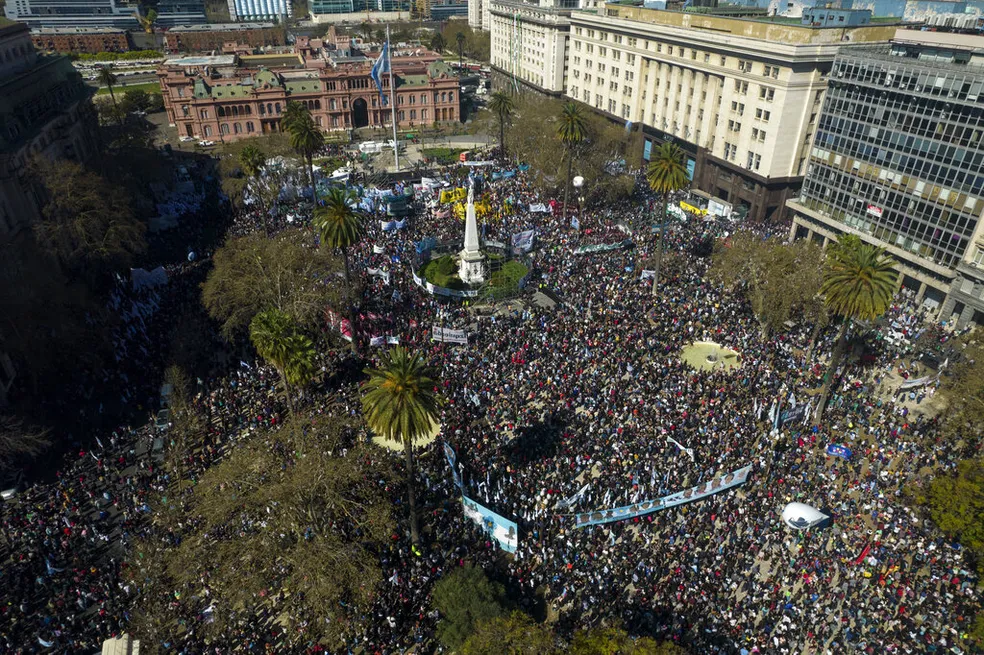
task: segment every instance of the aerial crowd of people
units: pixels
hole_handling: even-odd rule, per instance
[[[372,336],[397,336],[403,346],[425,353],[445,398],[439,439],[420,448],[417,484],[424,533],[420,550],[412,549],[406,525],[379,559],[385,575],[370,611],[349,631],[348,652],[394,653],[433,649],[437,620],[428,598],[434,582],[468,561],[486,569],[526,609],[542,600],[560,639],[579,629],[620,621],[629,633],[675,642],[699,654],[943,653],[960,644],[981,603],[975,575],[959,548],[908,506],[903,489],[924,479],[927,470],[945,474],[963,455],[930,408],[888,387],[889,372],[910,366],[905,350],[874,343],[866,367],[844,366],[819,426],[806,419],[776,421],[773,411],[815,402],[836,327],[824,331],[812,354],[807,346],[813,327],[803,321],[766,339],[739,289],[726,291],[706,278],[709,244],[739,229],[783,237],[788,227],[745,225],[693,215],[670,223],[657,293],[647,275],[659,238],[648,226],[658,205],[641,182],[635,196],[618,206],[586,210],[575,230],[559,211],[529,211],[544,202],[524,173],[493,179],[500,166],[482,170],[485,199],[500,210],[482,226],[487,239],[509,244],[514,233],[534,230],[533,248],[522,258],[530,270],[524,293],[498,304],[431,296],[411,279],[419,243],[430,236],[445,244],[462,239],[463,223],[434,205],[435,190],[420,190],[404,228],[383,231],[384,205],[365,218],[366,236],[351,257],[364,291],[359,303],[360,366],[376,364],[385,348],[369,346]],[[103,639],[126,632],[141,590],[124,574],[133,561],[133,537],[174,538],[152,522],[148,499],[174,482],[155,451],[156,428],[152,423],[95,435],[61,465],[56,482],[35,485],[0,509],[9,561],[4,567],[0,650],[14,654],[94,652]],[[273,370],[236,352],[225,369],[196,384],[196,406],[213,418],[199,452],[182,455],[190,476],[205,470],[242,437],[244,425],[276,429],[286,412]],[[206,640],[193,628],[155,646],[169,653],[317,652],[324,647],[287,633],[267,616],[240,614],[223,640]],[[604,525],[577,527],[573,514],[622,506],[680,491],[750,464],[748,483],[690,504]],[[154,322],[168,322],[196,298],[197,286],[181,281],[198,263],[174,268],[167,288],[136,292],[124,302],[140,307],[150,299],[156,311],[134,333],[130,352],[156,357]],[[508,555],[460,510],[461,492],[519,524],[517,553]],[[694,342],[715,342],[738,353],[739,366],[699,370],[682,360],[681,351]],[[304,400],[322,413],[346,416],[358,412],[358,386],[348,384],[329,393],[307,393]],[[798,531],[784,524],[779,513],[791,501],[814,505],[833,517],[828,528]],[[888,320],[916,329],[932,320],[905,290],[898,295]],[[209,598],[183,588],[188,624],[212,619]],[[310,205],[296,199],[272,228],[309,224]],[[467,345],[431,341],[434,325],[468,332]],[[254,206],[234,218],[234,233],[264,229]],[[464,488],[458,489],[442,450],[445,442],[456,451]],[[853,454],[847,459],[827,455],[828,444],[844,445]],[[341,350],[323,355],[332,366],[356,356]],[[584,254],[578,247],[620,243],[618,248]],[[946,340],[951,331],[936,324],[931,334]],[[387,488],[403,504],[404,485]],[[535,292],[544,292],[552,302],[532,302]]]

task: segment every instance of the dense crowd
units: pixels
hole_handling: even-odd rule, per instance
[[[422,449],[417,480],[425,533],[421,552],[414,552],[403,533],[380,556],[385,577],[370,613],[356,623],[348,648],[383,654],[432,647],[437,619],[428,598],[433,582],[468,560],[486,568],[526,607],[544,598],[560,634],[620,619],[629,631],[679,643],[698,653],[943,653],[958,643],[981,604],[975,578],[958,549],[907,507],[901,491],[929,468],[945,473],[961,456],[923,405],[902,404],[884,385],[889,372],[912,368],[908,338],[929,329],[930,341],[943,342],[950,332],[923,324],[926,316],[909,294],[900,294],[887,319],[909,332],[897,345],[871,344],[867,368],[843,367],[821,425],[798,419],[773,430],[770,406],[810,403],[823,374],[834,328],[821,333],[820,344],[810,352],[811,325],[798,325],[766,340],[742,296],[705,280],[708,240],[727,236],[736,226],[695,216],[671,223],[657,297],[641,274],[656,254],[657,236],[645,228],[658,204],[645,196],[580,217],[582,230],[574,230],[558,213],[529,212],[530,205],[545,202],[521,174],[484,184],[492,207],[511,206],[486,223],[487,238],[507,243],[517,231],[536,230],[525,301],[492,307],[432,297],[413,284],[414,246],[427,236],[446,241],[461,238],[463,223],[427,205],[433,191],[416,198],[407,228],[384,232],[382,208],[367,219],[367,235],[352,257],[365,291],[358,310],[363,352],[375,361],[383,349],[368,347],[370,337],[389,334],[427,355],[448,401],[441,415],[442,436],[457,452],[468,495],[520,524],[518,553],[508,557],[460,511],[459,494],[437,441]],[[152,425],[100,435],[95,447],[77,452],[52,485],[36,486],[1,511],[10,563],[5,568],[0,651],[15,653],[94,651],[100,640],[126,630],[138,594],[121,572],[133,554],[126,547],[136,533],[170,539],[147,521],[149,497],[172,482],[153,454],[155,430]],[[229,369],[198,383],[198,407],[209,416],[208,438],[185,463],[194,477],[253,427],[277,427],[282,411],[273,372],[236,354]],[[750,464],[748,484],[689,505],[607,525],[576,528],[572,513],[619,506],[679,491]],[[206,647],[193,630],[159,646],[174,653],[285,652],[282,644],[300,642],[263,616],[239,616],[223,644]],[[714,341],[740,353],[740,367],[698,371],[681,361],[680,350],[694,341]],[[834,517],[825,530],[793,531],[782,523],[779,512],[791,500],[812,504]],[[322,413],[356,413],[356,388],[350,384],[330,396],[306,398]],[[285,199],[272,229],[308,221],[302,199]],[[467,346],[431,342],[432,325],[468,330]],[[631,234],[633,245],[595,254],[575,254],[580,245],[622,242]],[[253,207],[234,222],[237,234],[264,228]],[[152,298],[167,309],[168,297],[187,300],[177,270],[169,289]],[[189,622],[210,620],[206,595],[187,612]],[[528,301],[534,290],[548,291],[559,303],[550,309]],[[824,454],[831,442],[854,451],[848,461]],[[324,354],[326,366],[340,366],[347,353]],[[573,507],[559,504],[586,485]],[[366,272],[369,268],[390,271],[389,281]],[[402,502],[402,485],[389,489]]]

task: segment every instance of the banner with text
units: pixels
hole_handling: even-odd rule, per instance
[[[686,490],[654,500],[643,501],[632,505],[574,515],[576,527],[584,527],[629,519],[641,516],[708,497],[715,494],[742,484],[746,481],[752,466],[748,465],[730,473]]]
[[[514,554],[518,546],[518,526],[516,522],[510,521],[474,500],[462,495],[462,500],[465,516],[485,530],[487,534],[497,542],[502,549]]]
[[[532,248],[535,234],[535,230],[528,230],[511,235],[511,239],[512,247],[523,252],[529,252]]]
[[[458,330],[446,328],[434,325],[432,329],[432,340],[442,342],[460,344],[467,344],[467,333],[463,330]]]

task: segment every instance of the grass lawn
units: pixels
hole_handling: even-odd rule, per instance
[[[451,289],[460,290],[468,288],[466,284],[458,277],[457,266],[457,261],[449,255],[444,256],[434,259],[426,263],[421,270],[421,276],[426,280],[437,286]]]
[[[160,95],[161,91],[159,83],[155,82],[129,85],[118,84],[113,86],[113,91],[118,97],[118,99],[122,97],[122,94],[129,90],[142,90],[149,94],[152,93]],[[108,95],[110,90],[106,87],[101,87],[96,91],[96,95]]]

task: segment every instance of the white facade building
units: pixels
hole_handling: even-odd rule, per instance
[[[487,29],[487,27],[483,26],[483,10],[486,3],[485,0],[468,0],[468,24],[473,29]]]
[[[566,95],[620,120],[643,124],[647,140],[645,158],[654,144],[670,139],[686,150],[695,187],[746,211],[751,218],[774,220],[783,213],[785,201],[795,195],[804,175],[828,74],[841,43],[888,41],[898,24],[830,29],[803,27],[797,20],[777,22],[692,13],[653,10],[623,5],[607,5],[598,13],[576,11],[571,14]],[[497,49],[493,32],[493,58]]]
[[[513,0],[490,0],[489,4],[491,16],[491,63],[498,72],[507,76],[514,85],[525,84],[545,93],[557,95],[563,94],[565,89],[571,9],[551,6],[546,2],[541,6]]]

